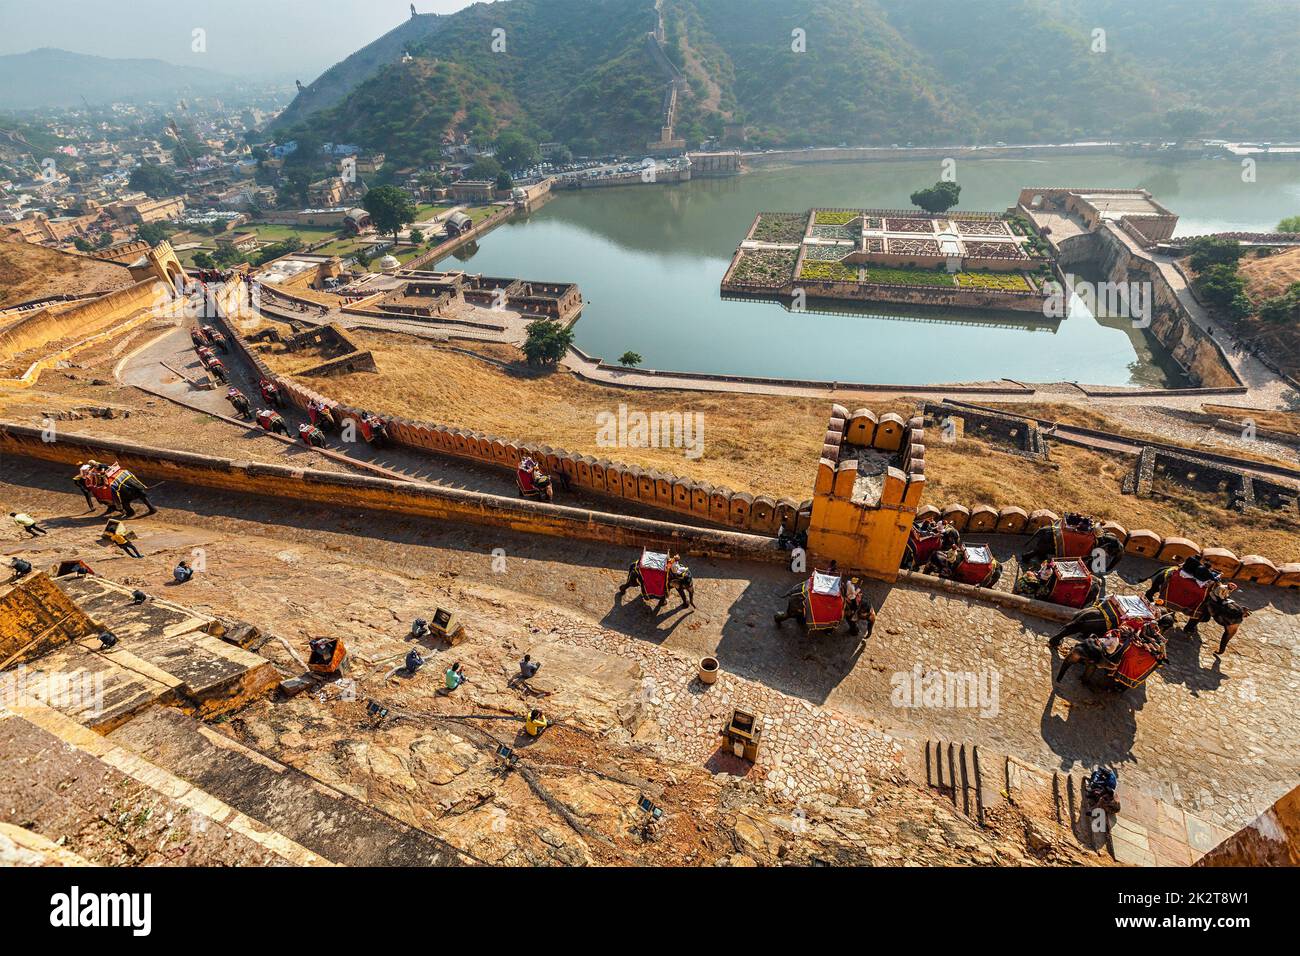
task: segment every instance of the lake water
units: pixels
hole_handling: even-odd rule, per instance
[[[443,267],[533,279],[578,282],[588,304],[574,330],[580,349],[613,362],[628,349],[642,354],[646,368],[900,384],[991,380],[1004,377],[1033,382],[1068,380],[1107,385],[1180,383],[1161,347],[1126,320],[1097,318],[1077,306],[1066,320],[1050,324],[983,317],[980,312],[914,311],[884,305],[860,309],[857,314],[791,313],[778,303],[722,300],[718,286],[733,254],[757,211],[802,211],[813,206],[907,208],[910,192],[939,178],[938,162],[787,166],[726,179],[563,192],[526,219],[514,220],[486,235],[474,248],[443,261]],[[1230,160],[1165,163],[1116,157],[1087,156],[1034,160],[958,160],[962,210],[1005,210],[1025,186],[1143,187],[1180,216],[1178,235],[1233,230],[1270,231],[1282,217],[1300,213],[1300,163],[1258,164],[1256,182],[1242,182],[1240,165]]]

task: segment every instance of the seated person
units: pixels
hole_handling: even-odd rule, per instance
[[[317,638],[309,641],[309,648],[311,652],[308,664],[325,665],[331,661],[336,647],[336,642],[328,638]]]
[[[1066,526],[1078,531],[1085,532],[1092,531],[1094,527],[1094,522],[1091,516],[1078,513],[1067,512],[1064,519]]]
[[[532,678],[539,671],[541,664],[532,660],[529,654],[525,654],[520,663],[520,674],[522,678],[527,679]]]
[[[432,635],[432,631],[428,623],[423,619],[417,619],[412,623],[411,636],[421,639],[429,639]]]
[[[461,664],[457,661],[445,672],[445,682],[447,690],[455,690],[466,681],[466,677]]]
[[[1090,637],[1079,643],[1079,650],[1090,662],[1107,670],[1114,670],[1117,665],[1125,647],[1135,637],[1135,632],[1126,625],[1121,625],[1098,636]]]
[[[1092,806],[1099,807],[1112,814],[1118,814],[1120,810],[1120,804],[1115,798],[1118,781],[1116,772],[1108,768],[1100,767],[1094,770],[1085,784],[1084,791],[1085,800]]]
[[[1219,579],[1221,574],[1209,565],[1198,555],[1191,555],[1186,558],[1181,567],[1182,571],[1200,582],[1214,581]]]
[[[414,674],[426,663],[424,659],[416,649],[412,649],[408,653],[405,660],[406,671],[410,674]]]
[[[548,720],[539,709],[532,709],[526,717],[524,722],[525,726],[525,730],[531,737],[538,737],[546,728],[549,724]]]
[[[30,562],[18,557],[11,558],[9,566],[14,570],[14,577],[11,579],[15,581],[32,572],[32,566]]]
[[[173,576],[176,583],[186,583],[192,578],[194,571],[187,560],[181,560],[175,568],[173,572]]]

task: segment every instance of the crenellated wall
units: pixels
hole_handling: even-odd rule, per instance
[[[0,421],[0,454],[57,462],[75,470],[75,465],[89,457],[122,463],[151,485],[166,481],[252,495],[266,501],[299,502],[348,509],[361,508],[501,528],[568,539],[611,543],[631,548],[644,546],[735,559],[785,561],[785,553],[774,547],[770,537],[586,510],[406,481],[231,460],[61,431],[58,442],[44,442],[40,428]],[[645,491],[634,483],[628,490],[634,495]],[[735,506],[724,498],[721,508]]]
[[[1169,564],[1178,564],[1191,555],[1199,555],[1209,564],[1230,580],[1300,590],[1300,563],[1277,563],[1261,555],[1250,554],[1239,557],[1229,549],[1209,546],[1203,547],[1188,539],[1177,535],[1163,536],[1149,529],[1128,530],[1114,522],[1103,522],[1104,529],[1113,534],[1124,544],[1126,553]],[[953,503],[941,509],[931,505],[920,506],[916,518],[942,518],[964,533],[1029,535],[1059,519],[1059,515],[1048,509],[1027,510],[1016,506],[996,507],[982,503],[971,507]]]
[[[455,457],[514,472],[523,456],[531,457],[553,474],[563,474],[575,487],[609,498],[631,500],[650,507],[705,522],[762,535],[775,535],[784,517],[791,528],[806,528],[811,503],[751,494],[652,469],[586,456],[535,442],[524,442],[471,430],[384,415],[390,423],[390,438],[395,444],[415,451]],[[241,336],[234,324],[219,318],[227,337],[262,376],[277,382],[290,403],[304,411],[309,401],[324,402],[340,416],[359,422],[363,410],[342,404],[271,370]]]

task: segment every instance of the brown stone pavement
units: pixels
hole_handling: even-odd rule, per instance
[[[648,664],[662,727],[694,758],[709,759],[730,674],[781,695],[745,701],[782,723],[767,735],[768,771],[784,771],[795,780],[775,780],[794,795],[835,783],[853,786],[858,767],[879,768],[926,739],[969,740],[1044,767],[1081,770],[1110,761],[1126,783],[1229,829],[1242,825],[1293,785],[1300,765],[1300,716],[1293,704],[1300,681],[1298,594],[1247,588],[1244,599],[1255,611],[1221,660],[1210,653],[1216,633],[1207,627],[1204,645],[1174,634],[1170,662],[1143,689],[1120,698],[1095,694],[1072,677],[1053,693],[1045,623],[929,591],[871,586],[881,613],[874,638],[864,644],[843,635],[809,641],[791,623],[776,629],[770,615],[795,577],[781,568],[689,559],[697,580],[697,611],[688,614],[671,603],[657,619],[630,595],[621,606],[612,599],[628,555],[617,548],[363,514],[335,515],[309,506],[206,493],[169,485],[159,491],[160,515],[136,524],[145,561],[133,561],[92,544],[101,523],[88,517],[63,476],[38,463],[9,460],[0,497],[47,519],[55,533],[34,545],[38,561],[74,549],[88,553],[111,576],[159,588],[178,557],[203,546],[210,570],[184,594],[187,604],[260,622],[294,640],[331,631],[391,649],[411,620],[442,600],[518,624],[521,641],[568,640],[628,656],[662,653]],[[981,677],[996,695],[979,706],[931,706],[899,696],[917,666],[923,675],[944,671]],[[705,653],[719,657],[725,674],[706,695],[693,691],[694,662]],[[0,554],[33,553],[27,542],[9,539]],[[835,730],[826,716],[858,723]],[[506,563],[494,571],[493,550],[499,547]],[[520,598],[537,610],[520,611]]]

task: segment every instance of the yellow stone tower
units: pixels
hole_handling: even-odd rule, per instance
[[[918,416],[906,422],[892,412],[878,417],[866,408],[850,413],[842,406],[834,405],[825,439],[816,479],[808,533],[809,552],[820,567],[834,559],[843,571],[854,571],[879,580],[894,581],[924,489],[923,420]]]

